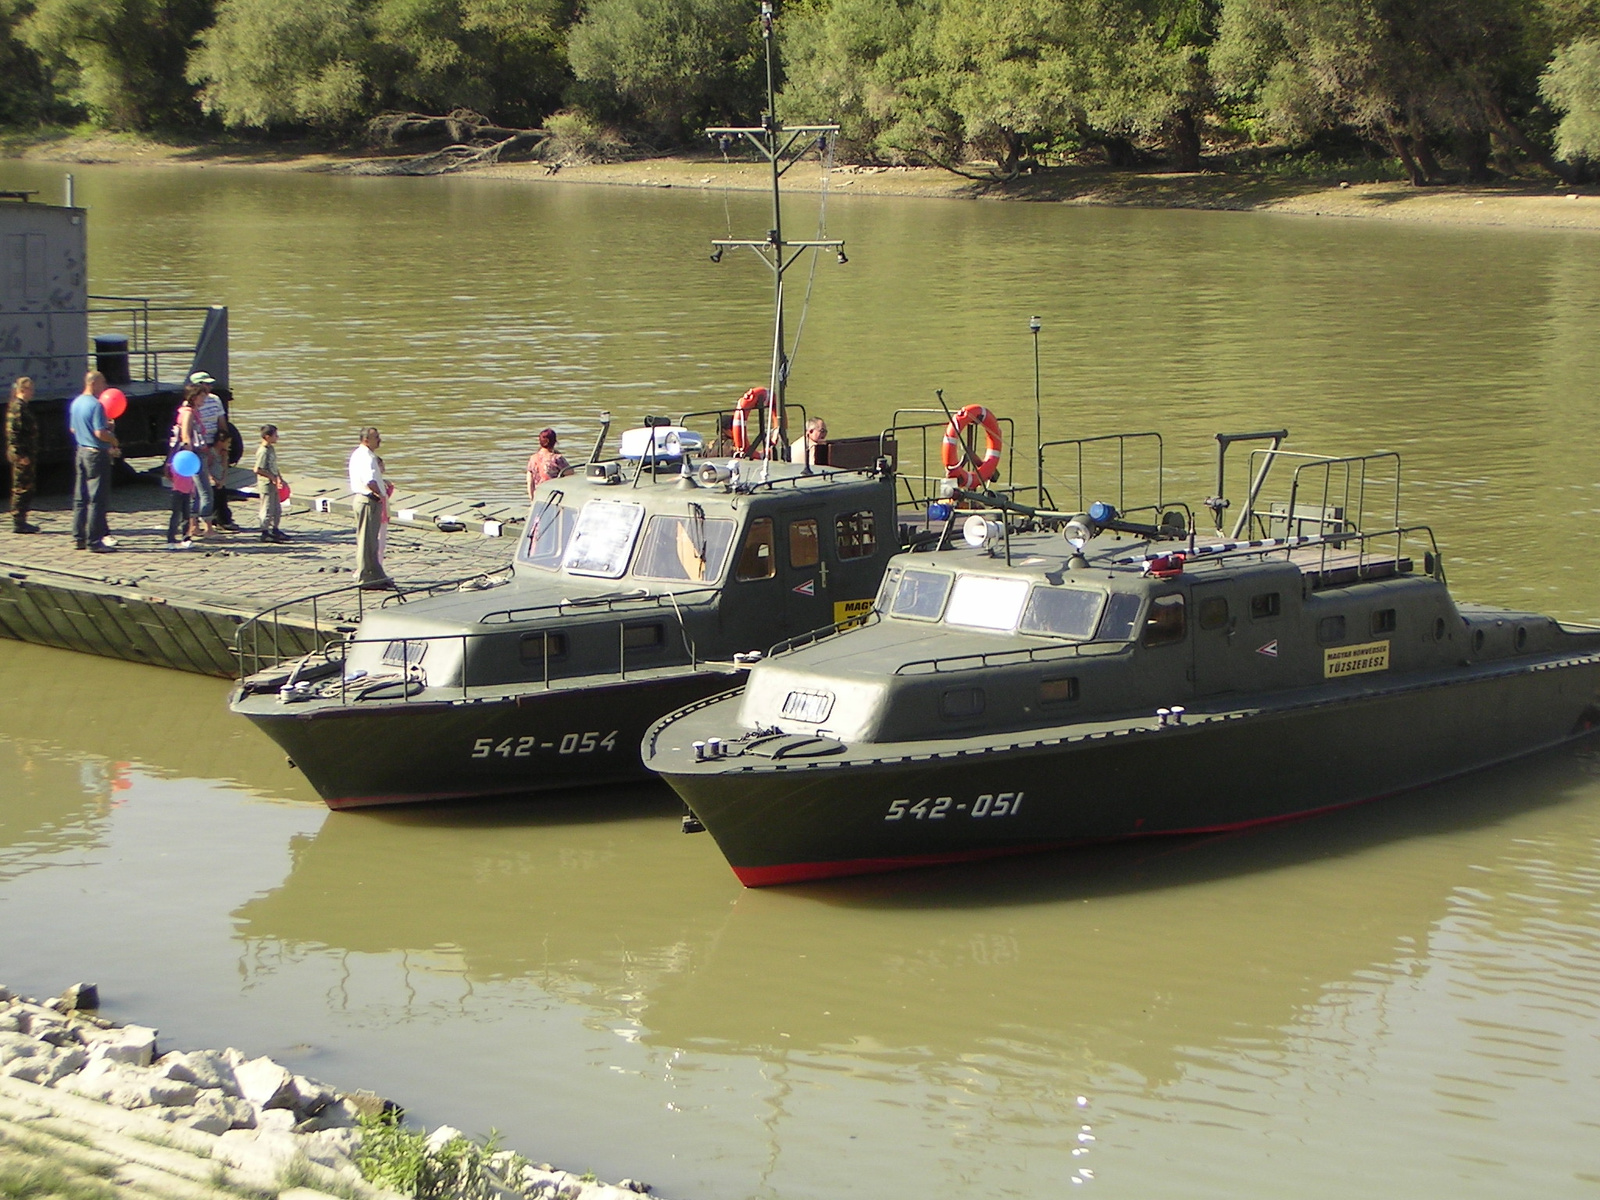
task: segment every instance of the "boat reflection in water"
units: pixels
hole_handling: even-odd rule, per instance
[[[822,1195],[836,1181],[838,1140],[859,1133],[848,1163],[896,1172],[906,1195],[978,1172],[1033,1195],[1041,1171],[1059,1180],[1097,1157],[1143,1173],[1122,1151],[1073,1141],[1080,1124],[1125,1121],[1159,1097],[1158,1134],[1125,1124],[1122,1147],[1198,1138],[1218,1103],[1241,1106],[1229,1121],[1250,1130],[1272,1126],[1281,1100],[1345,1075],[1356,1052],[1368,1071],[1406,1037],[1412,1067],[1428,1079],[1455,1073],[1487,1082],[1500,1068],[1438,1043],[1470,1038],[1480,987],[1495,975],[1504,1018],[1580,1037],[1583,1005],[1538,1014],[1547,981],[1587,971],[1582,935],[1550,937],[1551,923],[1592,932],[1598,862],[1584,838],[1541,844],[1542,832],[1594,807],[1593,746],[1553,753],[1385,804],[1231,837],[1136,845],[939,869],[914,878],[840,880],[776,893],[746,893],[688,840],[665,831],[669,800],[645,789],[606,807],[628,819],[587,823],[541,804],[536,822],[483,810],[457,810],[444,825],[415,812],[332,822],[296,846],[284,886],[235,912],[251,971],[267,976],[328,947],[338,959],[337,1004],[371,992],[371,1009],[354,1003],[350,1020],[401,1019],[406,1002],[369,984],[400,956],[419,1016],[446,1023],[454,991],[458,1022],[515,1024],[501,1007],[545,1004],[530,992],[578,1006],[584,1028],[621,1035],[586,1048],[589,1061],[635,1077],[604,1105],[639,1090],[691,1115],[649,1130],[683,1153],[741,1158],[752,1135],[770,1139],[767,1183],[781,1194]],[[543,1077],[545,1049],[498,1041],[504,1074]],[[1348,1119],[1301,1097],[1329,1125],[1303,1136],[1324,1149],[1349,1133]],[[1386,1101],[1408,1122],[1434,1103],[1399,1093]],[[1561,1053],[1528,1067],[1535,1076],[1558,1070]],[[754,1115],[766,1132],[727,1133]],[[453,977],[449,989],[425,982],[431,969]]]

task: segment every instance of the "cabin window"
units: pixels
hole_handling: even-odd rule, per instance
[[[1446,635],[1446,623],[1443,617],[1436,618],[1434,629],[1434,635],[1436,640],[1443,640]]]
[[[876,551],[875,515],[870,509],[838,516],[835,523],[836,551],[839,558],[845,560],[869,557]]]
[[[1064,678],[1042,679],[1039,685],[1039,701],[1043,704],[1063,703],[1077,700],[1079,695],[1079,680],[1075,677],[1062,677]]]
[[[1518,626],[1515,632],[1515,648],[1519,651],[1526,649],[1528,638],[1528,632],[1526,627]]]
[[[543,631],[521,634],[519,650],[521,662],[525,664],[540,664],[545,660],[546,648],[548,643],[548,658],[553,661],[563,658],[567,655],[567,634],[556,632],[547,633]]]
[[[624,626],[622,638],[624,649],[652,649],[661,647],[664,642],[664,628],[660,622],[629,625]]]
[[[1100,640],[1117,641],[1132,640],[1142,602],[1142,597],[1131,593],[1113,593],[1108,598],[1099,633]]]
[[[941,614],[954,577],[941,572],[908,569],[901,574],[895,585],[889,608],[890,613],[897,617],[931,620],[937,620]]]
[[[945,623],[991,630],[1010,631],[1016,628],[1030,586],[1026,578],[1001,578],[973,575],[960,575],[955,580],[944,616]]]
[[[775,548],[773,520],[764,516],[751,522],[739,556],[736,577],[739,581],[751,581],[771,578],[775,573]]]
[[[687,516],[652,516],[641,542],[633,573],[637,577],[661,580],[702,582],[718,579],[726,561],[734,530],[734,521],[726,519],[706,519],[700,514],[692,513]]]
[[[1373,612],[1371,618],[1371,630],[1373,634],[1379,634],[1393,632],[1396,628],[1396,610],[1392,608]]]
[[[789,563],[792,568],[807,568],[817,565],[820,560],[820,547],[818,523],[816,519],[805,519],[792,522],[789,527]]]
[[[966,719],[982,715],[986,707],[986,692],[981,686],[946,690],[943,694],[940,703],[941,716],[947,719]]]
[[[1159,646],[1181,642],[1186,634],[1186,606],[1182,593],[1154,597],[1146,617],[1142,644],[1149,646]]]
[[[1281,614],[1281,594],[1276,592],[1253,595],[1250,602],[1251,618],[1257,620],[1275,617]]]
[[[1485,644],[1485,632],[1481,629],[1473,631],[1472,640],[1472,649],[1474,653],[1481,652]]]
[[[1082,588],[1034,586],[1019,626],[1020,631],[1083,639],[1092,637],[1105,596],[1097,591]]]
[[[1215,630],[1227,626],[1229,618],[1229,607],[1226,598],[1219,596],[1204,598],[1199,606],[1198,613],[1200,627],[1205,630]]]
[[[643,505],[622,502],[591,500],[582,509],[562,560],[562,567],[571,574],[619,578],[626,569],[644,514]]]
[[[557,503],[545,502],[535,509],[522,548],[523,559],[536,567],[552,571],[559,569],[576,522],[575,514]]]
[[[1318,623],[1318,639],[1323,643],[1334,643],[1344,639],[1346,630],[1346,618],[1342,615],[1323,617]]]

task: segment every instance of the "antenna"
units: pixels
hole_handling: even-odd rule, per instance
[[[783,320],[783,277],[788,268],[807,250],[834,249],[839,263],[847,263],[842,239],[791,241],[783,238],[780,205],[780,178],[808,150],[838,133],[839,125],[785,126],[776,115],[775,84],[774,10],[772,0],[760,0],[760,19],[765,51],[767,79],[767,110],[759,127],[716,127],[705,130],[708,137],[726,146],[732,139],[743,138],[767,160],[771,169],[772,215],[768,235],[759,239],[713,239],[712,262],[719,262],[726,248],[749,248],[759,255],[773,273],[774,328],[767,429],[784,438],[784,400],[788,369]]]
[[[1037,315],[1030,317],[1029,328],[1032,336],[1034,365],[1034,398],[1036,433],[1036,503],[1043,505],[1045,501],[1045,493],[1043,483],[1043,456],[1039,348],[1039,336],[1042,326],[1041,318]]]

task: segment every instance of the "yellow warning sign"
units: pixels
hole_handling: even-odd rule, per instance
[[[1325,649],[1324,654],[1324,677],[1328,678],[1385,671],[1389,669],[1390,642],[1386,640],[1375,642]]]
[[[858,621],[865,618],[871,612],[874,602],[873,597],[855,600],[836,601],[833,607],[835,623],[840,624]]]

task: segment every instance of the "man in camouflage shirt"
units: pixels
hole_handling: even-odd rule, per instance
[[[38,442],[37,424],[30,405],[35,391],[31,377],[21,377],[15,381],[7,408],[5,426],[5,442],[6,456],[11,468],[11,512],[14,532],[21,534],[39,533],[39,527],[28,522],[27,518],[35,489]]]

